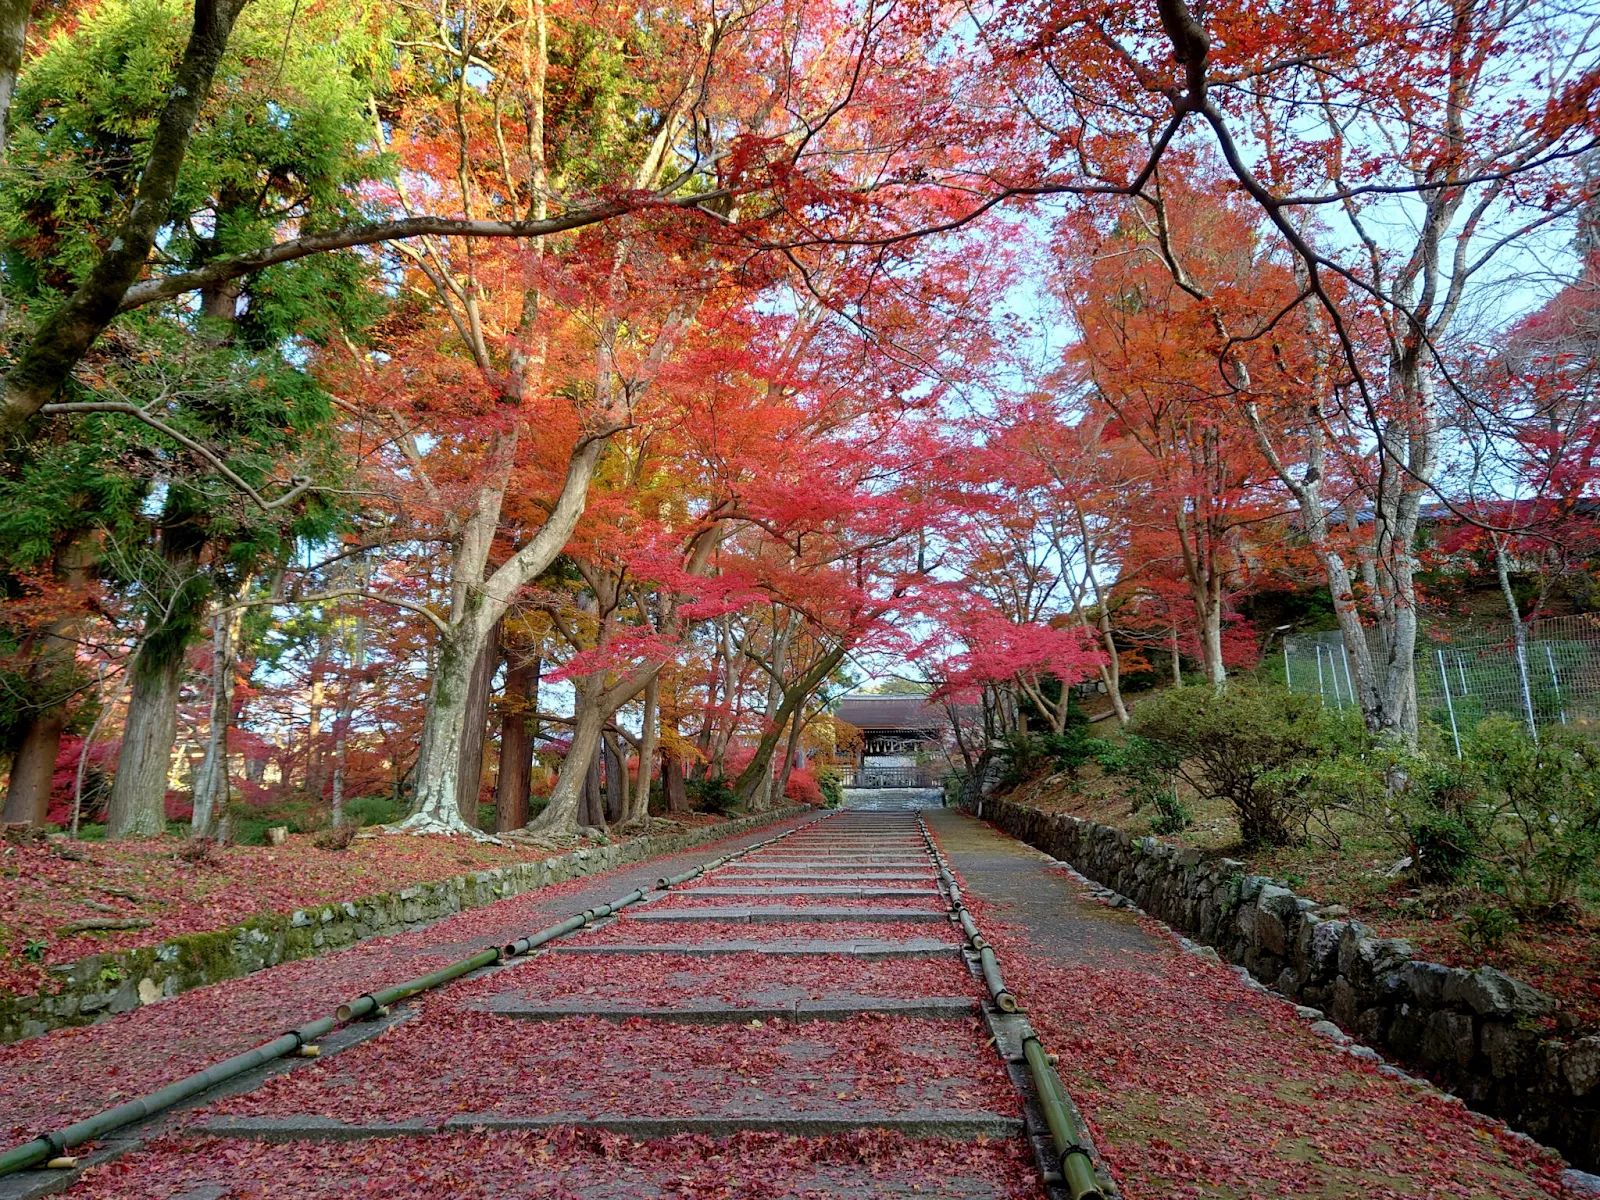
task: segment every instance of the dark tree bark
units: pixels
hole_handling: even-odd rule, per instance
[[[178,694],[185,665],[182,654],[147,669],[136,660],[123,738],[111,795],[106,834],[108,839],[157,836],[165,832],[165,799],[177,727]]]
[[[205,515],[194,511],[187,498],[175,501],[170,493],[160,537],[161,568],[157,577],[146,581],[153,604],[147,612],[143,641],[131,665],[132,677],[123,741],[109,803],[106,834],[108,838],[156,836],[165,831],[165,798],[177,726],[177,706],[188,644],[204,609],[209,586],[199,572],[200,555],[208,538]]]
[[[595,755],[591,759],[586,773],[582,803],[578,819],[579,827],[604,827],[604,805],[601,797],[600,776],[600,755]]]
[[[58,705],[41,713],[28,723],[25,733],[13,756],[9,784],[4,807],[3,820],[8,823],[25,823],[35,826],[44,824],[47,816],[55,766],[67,717],[66,706]]]
[[[20,68],[30,16],[31,0],[0,0],[0,159],[3,159],[6,142],[7,121],[16,79]]]
[[[685,773],[682,761],[667,751],[662,752],[663,785],[667,811],[676,814],[689,812]]]
[[[608,733],[603,736],[605,781],[605,821],[608,826],[619,824],[626,812],[627,804],[627,785],[625,760],[621,752],[616,735]]]
[[[485,735],[494,673],[499,660],[499,624],[492,629],[474,664],[467,693],[465,718],[462,730],[456,797],[460,817],[472,828],[479,827],[478,810],[482,779]]]
[[[538,657],[508,665],[505,687],[506,706],[502,719],[496,797],[496,833],[522,828],[528,822],[530,789],[534,747],[538,736],[537,707],[542,664]]]

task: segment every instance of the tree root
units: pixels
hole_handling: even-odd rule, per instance
[[[469,826],[457,817],[453,819],[445,819],[426,813],[416,813],[395,824],[381,826],[382,831],[387,834],[434,835],[451,836],[467,836],[478,842],[499,845],[505,844],[500,838]]]

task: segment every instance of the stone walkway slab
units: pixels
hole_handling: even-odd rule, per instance
[[[500,996],[485,1001],[482,1008],[501,1015],[536,1021],[562,1020],[577,1016],[594,1016],[621,1021],[635,1018],[686,1024],[721,1024],[779,1020],[798,1022],[844,1020],[866,1014],[925,1019],[961,1019],[978,1011],[978,1001],[970,996],[891,998],[867,996],[842,996],[814,1000],[806,999],[741,1005],[710,998],[690,1004],[656,1006],[607,1002],[540,1002],[517,996]]]
[[[775,923],[826,921],[892,922],[909,921],[950,923],[947,911],[909,908],[879,908],[832,906],[771,906],[697,906],[681,908],[650,908],[633,914],[633,920],[648,923],[664,922]]]
[[[770,941],[736,940],[671,943],[619,943],[584,945],[578,943],[554,946],[553,954],[672,954],[699,957],[746,953],[786,955],[835,955],[847,958],[878,959],[903,957],[941,956],[960,957],[960,944],[931,939],[915,938],[895,941],[877,939],[849,941],[810,939],[783,939]]]
[[[679,889],[676,894],[688,896],[722,896],[779,895],[841,897],[913,897],[936,898],[940,895],[935,887],[915,888],[838,885],[797,885],[784,884],[758,888],[745,886],[710,886]]]
[[[566,1127],[607,1131],[638,1139],[664,1138],[686,1133],[722,1137],[743,1132],[770,1132],[809,1137],[834,1135],[865,1129],[883,1129],[909,1137],[969,1140],[1015,1136],[1022,1132],[1022,1119],[999,1114],[931,1110],[887,1116],[836,1115],[823,1112],[780,1116],[646,1117],[594,1116],[576,1112],[537,1117],[505,1116],[493,1113],[462,1113],[437,1123],[413,1121],[366,1124],[348,1123],[314,1115],[279,1117],[223,1117],[201,1124],[196,1131],[212,1136],[275,1142],[336,1142],[402,1137],[428,1133],[499,1130],[542,1130]]]

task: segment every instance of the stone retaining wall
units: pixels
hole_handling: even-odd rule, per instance
[[[1551,1036],[1538,1022],[1555,1008],[1549,997],[1491,967],[1470,971],[1415,959],[1408,941],[1375,936],[1341,906],[1320,906],[1229,859],[1206,859],[1200,851],[1131,835],[1128,831],[991,797],[980,800],[968,792],[961,806],[1117,892],[1152,915],[1202,941],[1276,991],[1306,1006],[1323,1009],[1348,1033],[1409,1063],[1417,1064],[1472,1106],[1560,1150],[1576,1166],[1593,1172],[1600,1163],[1600,1035],[1567,1040]]]
[[[806,811],[805,806],[792,806],[691,830],[580,848],[565,854],[452,877],[375,895],[278,914],[265,914],[228,929],[178,937],[154,946],[94,955],[49,969],[59,982],[48,992],[18,997],[0,996],[0,1045],[66,1026],[84,1025],[198,987],[348,946],[366,938],[401,933],[465,910],[558,883],[733,836]]]

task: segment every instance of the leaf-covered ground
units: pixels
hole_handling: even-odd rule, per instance
[[[544,955],[502,977],[490,977],[495,991],[546,1001],[581,999],[661,1006],[686,1003],[697,999],[751,1005],[755,993],[775,992],[794,993],[794,998],[815,999],[842,992],[879,997],[980,995],[970,976],[955,959],[856,960],[837,958],[819,959],[749,953],[717,958],[662,954],[632,956],[628,972],[595,972],[592,958],[569,955]],[[462,985],[476,994],[489,986],[481,980]]]
[[[714,937],[691,922],[631,922],[624,920],[595,931],[585,944],[675,944],[711,940],[724,941],[731,940],[769,942],[796,939],[833,941],[935,939],[954,947],[960,944],[947,925],[930,922],[898,922],[802,921],[728,925],[719,925]]]
[[[1390,873],[1396,853],[1349,821],[1339,822],[1339,849],[1331,852],[1322,841],[1296,847],[1244,850],[1238,844],[1238,825],[1227,805],[1199,797],[1185,788],[1185,799],[1195,811],[1195,823],[1183,833],[1162,835],[1166,840],[1245,860],[1251,871],[1287,881],[1299,894],[1325,904],[1344,904],[1379,935],[1409,939],[1419,957],[1457,967],[1495,966],[1555,997],[1583,1030],[1600,1030],[1600,906],[1590,899],[1571,923],[1521,922],[1501,941],[1485,944],[1459,912],[1459,897],[1441,896]],[[1140,837],[1150,833],[1154,810],[1130,811],[1131,803],[1117,780],[1102,777],[1092,764],[1083,769],[1084,779],[1075,785],[1059,776],[1036,780],[1017,789],[1011,799],[1123,828]]]
[[[836,1021],[742,1020],[706,1025],[588,1016],[534,1023],[506,1012],[520,1001],[743,1002],[754,996],[797,998],[975,996],[976,986],[959,959],[947,956],[876,962],[839,956],[740,954],[707,959],[672,953],[591,956],[548,952],[415,999],[404,1018],[364,1043],[274,1076],[253,1089],[182,1117],[189,1127],[224,1116],[319,1117],[358,1123],[443,1120],[467,1113],[513,1117],[584,1116],[849,1116],[867,1122],[886,1115],[939,1112],[1014,1118],[1021,1103],[976,1016],[940,1021],[866,1014]],[[595,1133],[453,1133],[334,1146],[280,1146],[194,1133],[167,1137],[84,1178],[74,1195],[174,1194],[215,1182],[227,1196],[288,1195],[664,1197],[892,1196],[1037,1197],[1037,1178],[1020,1142],[912,1141],[869,1130],[841,1137],[679,1137],[642,1144]],[[773,937],[925,938],[927,922],[890,922],[866,926],[828,922],[773,926]],[[611,924],[577,933],[569,943],[654,940],[667,931],[629,911]],[[467,921],[518,906],[513,901],[442,923],[429,932],[467,949]],[[694,921],[670,931],[684,942],[726,936],[726,925]],[[591,884],[565,908],[612,894],[618,884]]]
[[[313,1154],[303,1145],[270,1145],[226,1139],[165,1139],[89,1174],[70,1194],[77,1200],[124,1200],[131,1196],[175,1196],[211,1183],[236,1200],[344,1200],[354,1194],[379,1200],[498,1200],[508,1196],[536,1198],[670,1197],[674,1200],[772,1200],[776,1197],[804,1197],[810,1200],[919,1195],[950,1200],[1034,1200],[1039,1194],[1037,1176],[1019,1141],[965,1143],[914,1140],[879,1131],[824,1138],[799,1138],[770,1134],[745,1134],[719,1139],[689,1135],[640,1143],[615,1135],[559,1129],[548,1133],[470,1133],[316,1146]]]
[[[652,907],[678,909],[704,907],[735,907],[751,905],[808,908],[870,907],[876,909],[896,909],[943,912],[946,907],[932,886],[931,881],[927,896],[849,896],[764,894],[761,888],[752,888],[749,895],[705,895],[689,890],[676,894]]]
[[[1092,1125],[1093,1134],[1129,1200],[1202,1197],[1229,1200],[1447,1198],[1495,1199],[1564,1197],[1559,1156],[1509,1133],[1499,1123],[1470,1112],[1458,1102],[1382,1074],[1312,1034],[1285,1001],[1247,989],[1233,972],[1182,952],[1156,922],[1140,918],[1148,950],[1117,949],[1088,962],[1063,964],[1038,951],[1017,914],[985,900],[969,882],[965,896],[1046,1045],[1059,1054],[1062,1079]],[[1127,918],[1103,909],[1110,921]]]
[[[705,859],[733,842],[729,839],[671,858],[569,881],[449,917],[422,930],[364,941],[339,952],[275,967],[249,976],[193,990],[91,1026],[56,1030],[46,1035],[0,1047],[0,1136],[16,1139],[81,1118],[253,1046],[288,1028],[323,1015],[360,993],[415,977],[488,946],[500,945],[656,877],[661,861],[680,865]]]
[[[1535,1200],[1561,1197],[1560,1160],[1454,1103],[1379,1073],[1311,1035],[1287,1004],[1246,989],[1232,972],[1182,953],[1156,925],[1093,905],[1051,873],[1052,908],[1039,914],[1008,893],[995,902],[969,877],[965,893],[1037,1029],[1052,1050],[1128,1200],[1206,1196],[1218,1200],[1449,1198]],[[589,1017],[537,1023],[510,1014],[519,1002],[746,1003],[765,993],[790,997],[975,995],[976,984],[954,956],[875,961],[822,956],[549,953],[418,998],[407,1019],[345,1052],[296,1065],[253,1090],[185,1116],[190,1125],[226,1114],[387,1122],[481,1113],[505,1116],[906,1112],[928,1107],[1014,1115],[1019,1101],[977,1022],[874,1017],[798,1024],[776,1019],[693,1025]],[[131,1195],[253,1196],[487,1196],[745,1198],[931,1195],[965,1199],[1038,1197],[1039,1184],[1021,1143],[917,1141],[871,1132],[828,1138],[683,1136],[644,1143],[591,1131],[472,1131],[336,1144],[275,1144],[209,1136],[191,1127],[86,1174],[70,1195],[98,1200]],[[209,1006],[183,1011],[184,996],[143,1010],[170,1026],[120,1024],[122,1038],[96,1046],[96,1067],[159,1074],[136,1054],[121,1065],[112,1050],[149,1034],[202,1043],[237,1010],[256,1022],[315,990],[338,991],[344,979],[301,980],[292,972],[346,962],[372,970],[386,954],[393,974],[609,896],[629,880],[622,872],[472,911],[423,931],[212,988]],[[927,923],[825,923],[739,928],[738,936],[922,938]],[[571,942],[724,939],[726,925],[661,927],[626,915]],[[74,1106],[76,1088],[95,1089],[93,1075],[80,1065],[32,1073],[57,1108]],[[1118,928],[1087,954],[1062,954],[1059,922],[1105,920]],[[1010,842],[1032,872],[1047,871],[1039,856]],[[0,1056],[9,1093],[23,1063]],[[71,1038],[37,1039],[79,1059]],[[271,976],[284,986],[250,995],[245,988]]]
[[[218,1104],[217,1112],[263,1116],[313,1115],[360,1123],[421,1119],[440,1121],[460,1113],[530,1116],[565,1114],[632,1116],[794,1115],[811,1112],[850,1113],[866,1119],[924,1109],[1018,1114],[1018,1096],[986,1047],[976,1021],[932,1021],[878,1016],[797,1024],[780,1020],[720,1025],[682,1025],[636,1019],[618,1024],[591,1016],[538,1024],[465,1007],[451,997],[426,1005],[420,1014],[358,1047],[266,1082],[259,1090]]]
[[[47,967],[101,952],[154,945],[174,936],[229,928],[257,915],[364,897],[456,875],[546,857],[553,852],[530,847],[500,846],[457,838],[401,836],[356,839],[346,851],[319,850],[308,836],[291,836],[283,846],[229,846],[218,849],[215,864],[199,865],[182,858],[183,840],[165,837],[146,841],[0,844],[0,994],[29,995],[48,983]],[[86,921],[148,921],[137,929],[63,934],[63,927]]]

